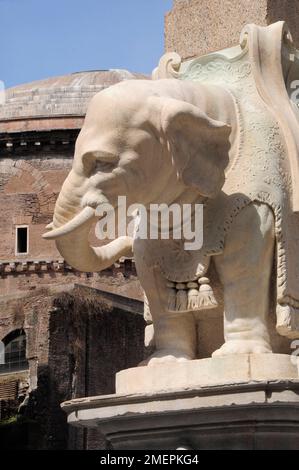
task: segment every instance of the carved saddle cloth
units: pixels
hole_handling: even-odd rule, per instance
[[[299,77],[299,52],[293,48],[290,35],[282,21],[267,27],[247,26],[241,34],[242,53],[230,59],[218,53],[191,61],[179,78],[223,86],[230,92],[235,102],[238,124],[238,149],[232,163],[227,171],[226,182],[220,195],[214,201],[210,201],[204,211],[204,246],[201,253],[204,257],[220,253],[223,249],[225,237],[235,216],[247,205],[254,201],[265,203],[271,207],[275,215],[277,298],[277,328],[280,334],[290,337],[299,337],[299,115],[298,108],[290,99],[292,82]]]
[[[164,253],[162,258],[155,260],[154,249],[149,247],[151,261],[158,264],[166,277],[179,285],[169,285],[170,290],[178,290],[181,295],[183,289],[192,294],[194,277],[201,286],[199,276],[204,276],[208,268],[211,257],[222,252],[226,234],[229,230],[236,215],[246,206],[255,201],[268,204],[275,216],[276,254],[277,331],[281,334],[292,338],[299,337],[299,113],[298,106],[292,102],[293,91],[292,87],[295,80],[299,80],[299,52],[294,48],[290,34],[284,22],[279,22],[267,27],[260,27],[253,25],[246,26],[241,35],[240,48],[234,48],[191,60],[181,65],[175,56],[174,70],[169,75],[180,80],[190,80],[209,85],[215,85],[226,90],[234,101],[238,127],[234,157],[227,170],[225,186],[217,198],[208,202],[204,209],[204,244],[202,249],[197,252],[185,252],[179,244],[166,244],[157,251]],[[159,78],[159,70],[155,72],[154,78]],[[170,64],[164,64],[167,71]]]

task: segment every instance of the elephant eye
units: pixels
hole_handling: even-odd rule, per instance
[[[93,170],[95,172],[111,172],[116,166],[116,162],[101,161],[97,160],[95,164],[95,166]]]
[[[84,172],[88,175],[93,171],[96,164],[96,160],[94,156],[91,152],[87,152],[89,153],[85,153],[82,157],[82,161]]]
[[[104,153],[96,152],[88,152],[83,155],[82,160],[83,165],[85,172],[89,175],[93,173],[100,172],[111,172],[116,166],[119,160],[119,158],[113,155]]]

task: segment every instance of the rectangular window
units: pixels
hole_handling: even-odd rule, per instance
[[[29,231],[28,226],[18,226],[20,227],[16,227],[16,254],[27,254],[28,252],[29,241],[28,232]]]

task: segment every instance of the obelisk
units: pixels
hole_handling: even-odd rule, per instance
[[[240,32],[246,24],[253,23],[263,27],[280,20],[286,21],[291,32],[295,45],[299,48],[299,0],[192,0],[174,0],[173,9],[165,15],[165,52],[177,52],[184,59],[200,56],[238,44]]]

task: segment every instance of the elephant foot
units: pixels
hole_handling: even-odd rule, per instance
[[[270,346],[266,341],[262,340],[251,340],[245,339],[247,340],[230,340],[226,342],[217,350],[212,354],[212,357],[216,357],[229,355],[234,354],[257,354],[272,353],[272,350]]]
[[[194,359],[194,358],[187,354],[183,352],[172,350],[168,350],[164,349],[166,350],[159,350],[154,353],[146,359],[140,363],[139,364],[138,366],[154,366],[158,364],[171,363],[179,363],[188,361]]]

